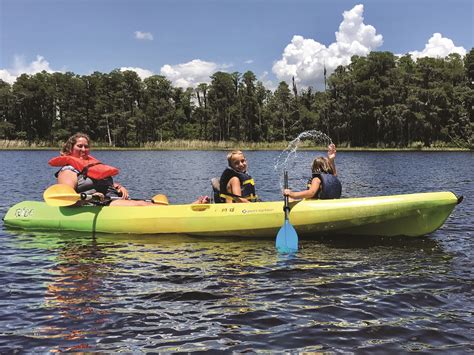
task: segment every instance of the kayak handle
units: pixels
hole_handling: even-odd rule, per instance
[[[192,212],[193,211],[198,211],[196,212],[204,211],[210,209],[210,205],[202,204],[198,204],[194,205],[191,205]]]

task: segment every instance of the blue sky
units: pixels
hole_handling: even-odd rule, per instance
[[[452,52],[463,54],[473,48],[473,35],[474,0],[371,0],[365,1],[331,0],[148,0],[0,0],[0,78],[11,83],[22,73],[32,74],[39,71],[71,71],[77,74],[89,74],[95,71],[106,73],[118,68],[136,70],[142,78],[154,74],[166,75],[175,85],[186,87],[210,80],[208,76],[218,70],[244,72],[251,69],[267,87],[275,87],[280,80],[290,80],[293,75],[301,86],[321,86],[323,65],[331,72],[340,64],[347,64],[353,54],[364,55],[372,50],[386,50],[397,54],[412,53],[415,58],[421,56],[444,56]]]

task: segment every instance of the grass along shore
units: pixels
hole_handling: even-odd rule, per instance
[[[173,140],[171,141],[166,141],[148,142],[142,146],[128,147],[114,147],[102,142],[93,142],[92,149],[97,150],[224,150],[226,151],[235,149],[246,150],[275,150],[280,151],[287,148],[289,142],[244,142],[222,141],[182,140]],[[473,150],[466,147],[451,146],[441,142],[425,148],[421,142],[413,142],[410,147],[401,148],[385,147],[355,147],[342,143],[337,146],[338,151],[468,151]],[[60,150],[62,143],[54,145],[46,141],[29,142],[25,140],[0,140],[0,150]],[[326,146],[316,146],[311,140],[303,140],[298,145],[298,149],[303,150],[325,150]]]

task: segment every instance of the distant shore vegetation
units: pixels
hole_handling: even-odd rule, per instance
[[[172,141],[152,142],[148,142],[142,146],[138,147],[112,147],[107,144],[93,144],[93,150],[166,150],[232,150],[236,149],[249,150],[283,150],[288,148],[288,142],[284,141],[272,142],[247,142],[225,141],[178,140],[170,140]],[[340,151],[441,151],[467,151],[471,149],[463,147],[455,147],[444,142],[435,143],[429,147],[424,147],[423,142],[413,142],[411,146],[394,148],[395,147],[351,147],[350,145],[343,143],[336,148]],[[60,150],[62,144],[59,141],[57,145],[53,146],[47,141],[43,141],[29,142],[25,140],[0,140],[0,150]],[[316,145],[309,141],[301,141],[298,145],[298,150],[316,150],[325,151],[328,146]]]
[[[95,73],[88,75],[43,72],[32,75],[21,74],[12,85],[0,80],[0,149],[42,149],[58,147],[71,134],[80,131],[90,135],[95,147],[122,149],[228,149],[237,147],[244,149],[284,149],[287,143],[304,131],[318,130],[327,134],[340,149],[474,149],[474,48],[464,57],[454,53],[445,58],[421,58],[415,61],[408,55],[398,57],[389,52],[372,52],[365,57],[353,56],[350,65],[338,67],[327,79],[325,91],[316,91],[311,87],[299,89],[296,80],[289,84],[282,81],[274,91],[265,88],[252,72],[238,73],[217,72],[212,75],[210,83],[203,83],[194,88],[183,89],[172,85],[164,76],[157,75],[141,80],[136,72],[115,70],[109,73]],[[301,148],[315,148],[319,142],[306,142]]]

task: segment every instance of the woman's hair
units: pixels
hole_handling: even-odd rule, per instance
[[[233,156],[236,155],[242,155],[242,156],[244,155],[242,151],[238,150],[236,150],[229,152],[227,155],[228,165],[231,166],[231,161]]]
[[[332,168],[331,167],[328,161],[325,157],[318,157],[313,160],[312,167],[312,172],[313,174],[317,174],[324,173],[333,174]]]
[[[85,138],[87,141],[89,145],[90,143],[90,139],[88,135],[84,133],[79,132],[68,138],[68,139],[64,144],[60,152],[61,155],[70,155],[74,146],[79,138]]]

